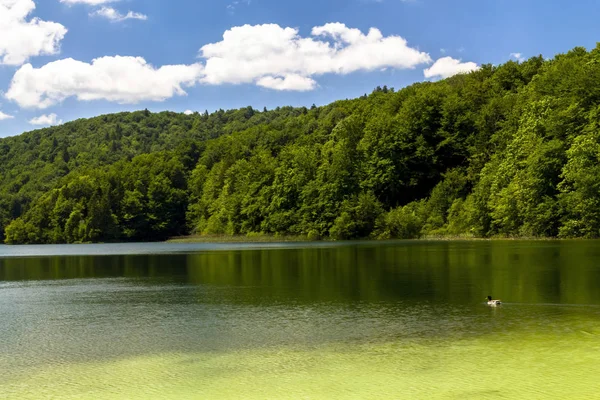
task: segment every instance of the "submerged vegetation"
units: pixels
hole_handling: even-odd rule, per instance
[[[418,83],[398,91],[384,87],[358,99],[335,102],[325,107],[297,108],[288,107],[259,111],[252,108],[203,114],[152,113],[145,111],[108,115],[73,122],[0,140],[0,238],[8,243],[60,243],[132,240],[161,240],[178,235],[261,235],[302,236],[310,239],[413,238],[422,236],[515,237],[600,237],[600,47],[590,51],[578,47],[549,61],[537,56],[521,63],[509,62],[500,66],[485,65],[478,71],[437,82]]]

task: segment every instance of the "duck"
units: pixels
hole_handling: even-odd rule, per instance
[[[492,296],[487,296],[487,304],[490,306],[494,306],[492,307],[498,306],[502,304],[501,300],[494,300],[493,301]]]

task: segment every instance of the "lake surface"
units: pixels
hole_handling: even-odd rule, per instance
[[[147,244],[55,246],[0,246],[0,397],[8,399],[425,399],[511,399],[600,398],[600,241],[529,241],[418,242],[386,242],[294,244]],[[506,302],[500,308],[489,308],[483,300],[489,294]]]

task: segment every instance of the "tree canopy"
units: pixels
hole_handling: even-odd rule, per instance
[[[162,239],[185,234],[245,234],[304,235],[312,239],[395,238],[459,235],[482,237],[600,237],[600,45],[590,51],[578,47],[549,61],[539,57],[497,66],[485,65],[477,71],[436,82],[417,83],[398,91],[378,87],[369,95],[320,107],[288,107],[259,111],[252,108],[192,114],[137,112],[106,115],[0,139],[0,239],[10,243],[64,243]]]

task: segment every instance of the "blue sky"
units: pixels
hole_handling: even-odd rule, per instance
[[[517,53],[524,58],[540,54],[551,57],[577,46],[592,48],[600,37],[600,0],[580,0],[571,2],[531,0],[344,0],[291,2],[270,0],[111,0],[0,0],[0,136],[7,136],[65,121],[107,113],[147,108],[153,111],[171,110],[182,112],[237,108],[249,105],[259,109],[287,105],[322,105],[338,99],[358,97],[380,84],[398,88],[427,79],[436,79],[475,69],[483,63],[503,64]]]

